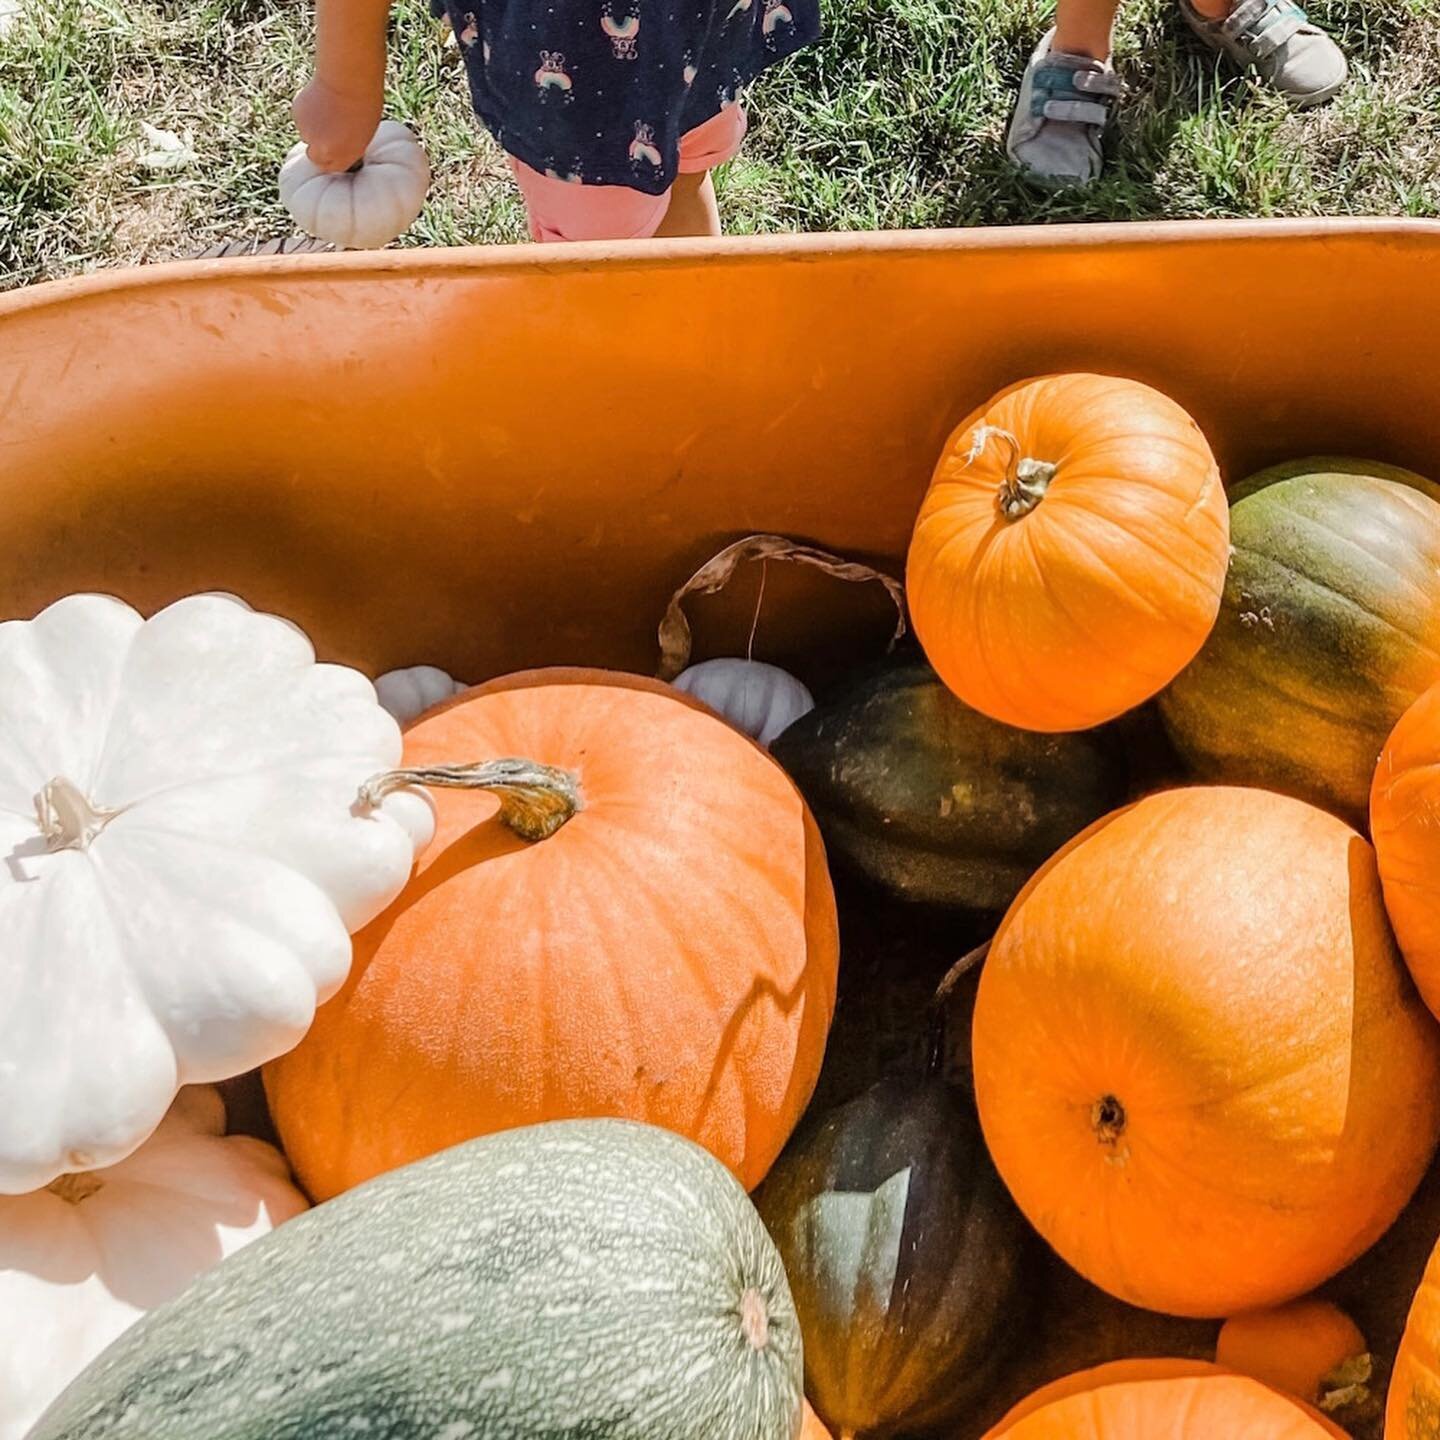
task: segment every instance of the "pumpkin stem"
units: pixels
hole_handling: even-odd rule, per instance
[[[392,792],[414,786],[487,790],[500,798],[500,820],[523,840],[538,841],[551,837],[583,807],[577,777],[563,770],[526,759],[507,758],[469,764],[403,768],[375,775],[360,788],[356,807],[364,813],[376,809]]]
[[[948,1047],[949,1015],[949,1001],[960,980],[972,970],[984,962],[992,942],[987,941],[966,953],[953,965],[940,982],[929,1004],[928,1052],[926,1072],[928,1078],[935,1078],[943,1072]]]
[[[120,811],[95,806],[75,784],[61,775],[46,784],[34,799],[40,829],[51,853],[66,849],[85,850]]]
[[[103,1188],[103,1179],[91,1172],[77,1172],[60,1176],[46,1187],[52,1193],[71,1204],[78,1204],[96,1193]]]
[[[1367,1353],[1348,1358],[1326,1375],[1320,1385],[1318,1407],[1326,1414],[1367,1406],[1372,1397],[1370,1383],[1374,1377],[1374,1359]]]
[[[997,504],[1006,520],[1017,520],[1031,512],[1042,500],[1058,469],[1055,464],[1023,456],[1020,440],[1011,432],[1000,427],[981,425],[976,428],[970,450],[966,458],[967,465],[977,461],[991,439],[1003,440],[1009,447],[1010,453],[1005,476],[998,493]]]
[[[1091,1119],[1092,1125],[1100,1142],[1107,1145],[1114,1145],[1123,1133],[1127,1122],[1127,1116],[1123,1105],[1118,1098],[1112,1095],[1105,1095],[1092,1106]]]

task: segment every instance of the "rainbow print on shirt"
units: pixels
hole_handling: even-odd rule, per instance
[[[543,90],[557,89],[563,92],[570,92],[573,87],[573,80],[565,69],[565,55],[559,52],[541,51],[541,64],[534,77],[536,86]]]
[[[654,143],[654,135],[652,126],[644,122],[636,121],[635,126],[635,137],[629,147],[629,156],[632,162],[648,161],[652,166],[660,169],[663,165],[663,157]]]
[[[632,14],[619,21],[608,13],[601,16],[600,23],[602,31],[611,41],[614,58],[625,60],[635,60],[637,56],[636,48],[640,27],[640,17]]]
[[[781,23],[794,24],[793,14],[782,0],[764,0],[764,16],[762,22],[762,33],[767,36],[773,35]]]

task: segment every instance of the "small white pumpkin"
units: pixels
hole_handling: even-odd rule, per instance
[[[359,786],[401,760],[400,728],[378,703],[371,682],[355,670],[319,663],[300,629],[222,594],[181,599],[148,620],[114,597],[80,594],[61,600],[32,620],[0,623],[0,899],[6,945],[0,968],[0,1195],[37,1190],[65,1172],[93,1170],[122,1160],[154,1130],[182,1085],[238,1075],[291,1048],[305,1034],[317,1005],[342,985],[351,961],[350,934],[383,910],[405,885],[418,852],[433,836],[434,810],[424,792],[403,789],[369,812],[355,805]]]
[[[42,1191],[0,1199],[0,1440],[21,1440],[48,1405],[89,1362],[144,1313],[180,1294],[195,1278],[244,1245],[308,1208],[277,1149],[251,1137],[225,1137],[225,1108],[217,1090],[203,1085],[182,1090],[156,1132],[130,1158],[105,1171],[64,1176]]]
[[[310,160],[304,142],[293,147],[282,167],[279,182],[280,197],[297,223],[310,234],[341,248],[380,248],[404,232],[420,214],[430,182],[430,168],[424,149],[405,124],[382,120],[357,169],[345,172],[323,172]]]
[[[443,670],[433,666],[420,665],[386,672],[376,680],[375,687],[381,705],[402,725],[470,687],[456,680]]]
[[[736,658],[714,658],[686,668],[672,682],[674,686],[713,707],[737,728],[766,747],[792,723],[815,708],[813,697],[804,684],[781,668],[762,662]]]

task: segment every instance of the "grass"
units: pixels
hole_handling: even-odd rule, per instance
[[[1049,14],[1044,0],[829,0],[827,41],[765,77],[754,92],[752,141],[722,177],[722,208],[731,231],[880,228],[1168,217],[1375,214],[1440,215],[1440,0],[1314,0],[1312,13],[1343,40],[1356,74],[1342,98],[1326,110],[1299,117],[1196,45],[1163,0],[1129,0],[1116,55],[1129,89],[1111,136],[1108,176],[1090,191],[1055,197],[1031,192],[1005,164],[1002,137],[1020,71]],[[307,73],[308,9],[303,0],[21,0],[21,15],[0,41],[0,288],[97,267],[191,254],[221,240],[292,233],[274,190],[278,167],[294,136],[287,105]],[[523,220],[498,152],[471,120],[456,50],[444,48],[423,0],[408,0],[396,10],[389,111],[420,128],[437,171],[430,203],[404,244],[496,242],[522,238]],[[196,159],[175,171],[142,168],[141,121],[190,137]]]

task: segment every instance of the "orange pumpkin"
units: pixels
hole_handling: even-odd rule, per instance
[[[1228,559],[1229,513],[1214,456],[1194,421],[1174,401],[1135,381],[1092,375],[1057,375],[1013,385],[966,419],[946,445],[920,512],[908,556],[907,587],[915,629],[934,668],[962,701],[993,718],[1031,730],[1062,731],[1092,727],[1133,707],[1162,689],[1197,653],[1217,618]]]
[[[1371,793],[1370,818],[1387,908],[1401,949],[1420,992],[1433,1012],[1440,1015],[1440,826],[1435,821],[1440,812],[1440,684],[1429,688],[1409,707],[1394,728],[1380,756]]]
[[[1050,860],[1017,899],[993,942],[979,985],[973,1025],[974,1078],[981,1121],[996,1165],[1022,1209],[1054,1248],[1088,1279],[1134,1305],[1175,1314],[1216,1317],[1280,1303],[1312,1289],[1371,1244],[1395,1218],[1418,1184],[1440,1135],[1440,1032],[1415,993],[1389,934],[1371,847],[1342,821],[1285,796],[1232,788],[1193,788],[1157,794],[1103,820]]]
[[[1347,1440],[1343,1431],[1310,1408],[1248,1376],[1235,1375],[1206,1362],[1160,1359],[1116,1362],[1064,1378],[1038,1391],[1017,1406],[984,1440],[1135,1440],[1260,1440]]]
[[[520,756],[571,773],[578,786],[578,809],[545,839],[523,841],[502,818],[545,795],[509,794],[502,809],[492,795],[458,788],[437,791],[438,833],[407,889],[387,912],[356,936],[352,973],[298,1049],[266,1069],[266,1087],[277,1126],[295,1171],[313,1197],[326,1199],[366,1179],[477,1135],[557,1118],[621,1116],[665,1126],[704,1144],[751,1188],[760,1181],[788,1137],[816,1083],[834,1002],[838,946],[835,904],[818,831],[792,783],[766,754],[709,710],[659,682],[599,671],[551,670],[513,676],[471,691],[417,721],[405,736],[404,764],[422,768],[475,757]]]
[[[802,1428],[800,1433],[799,1440],[832,1440],[831,1434],[825,1427],[807,1401],[804,1406]]]
[[[1329,1301],[1306,1299],[1273,1309],[1240,1314],[1226,1321],[1219,1333],[1215,1360],[1223,1367],[1252,1377],[1312,1404],[1334,1404],[1343,1393],[1347,1402],[1366,1389],[1372,1366],[1364,1336],[1351,1318]]]
[[[1440,1245],[1436,1246],[1426,1267],[1420,1286],[1415,1294],[1392,1371],[1386,1404],[1384,1440],[1431,1440],[1440,1435]]]

